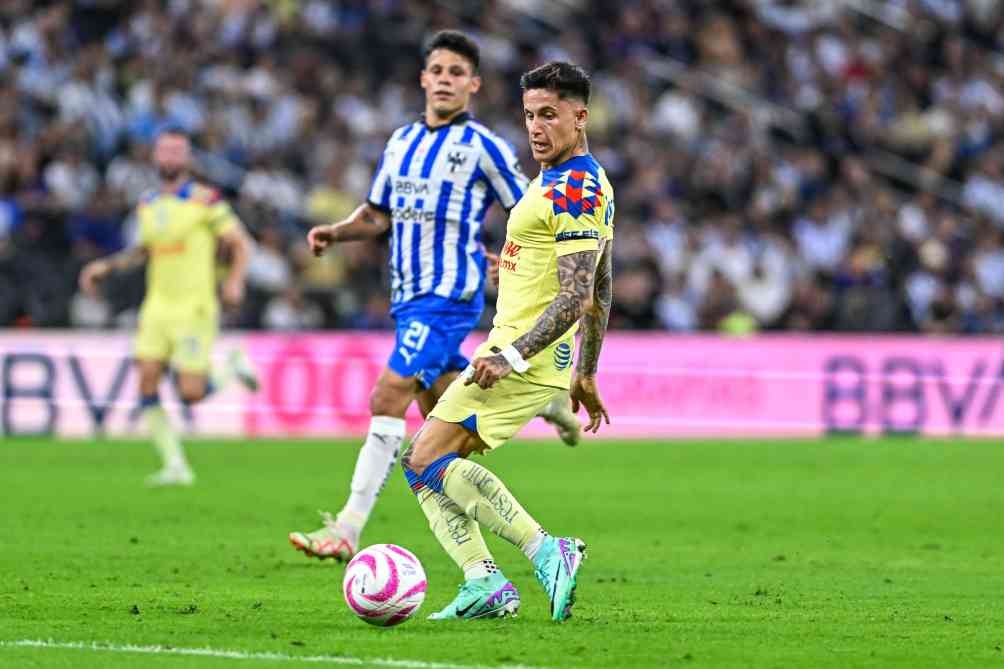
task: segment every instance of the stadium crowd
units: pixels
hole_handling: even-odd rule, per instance
[[[129,244],[134,233],[130,209],[157,178],[148,161],[151,138],[164,123],[182,126],[196,139],[200,175],[224,190],[257,242],[249,270],[249,300],[228,325],[280,329],[389,327],[384,243],[353,243],[318,261],[308,255],[303,233],[312,222],[342,218],[362,199],[387,135],[423,109],[417,81],[421,40],[436,28],[467,29],[481,44],[484,85],[475,102],[478,117],[514,143],[532,175],[521,118],[518,74],[548,59],[580,62],[595,78],[589,129],[591,149],[608,171],[617,193],[614,328],[747,331],[767,329],[1004,333],[1004,11],[995,0],[891,0],[882,3],[823,0],[691,0],[428,2],[373,0],[83,0],[52,2],[7,0],[0,5],[0,326],[131,327],[143,285],[138,274],[116,276],[99,301],[77,293],[76,279],[81,263]],[[496,209],[490,215],[485,243],[496,250],[504,235],[504,215]]]

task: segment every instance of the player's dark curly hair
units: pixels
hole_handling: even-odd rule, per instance
[[[443,30],[434,34],[426,43],[423,49],[423,61],[427,62],[429,56],[435,49],[445,49],[455,53],[465,58],[472,64],[474,73],[478,72],[480,64],[480,51],[478,45],[469,37],[463,33],[455,30]]]
[[[532,89],[545,89],[557,92],[560,98],[564,99],[570,97],[580,99],[584,104],[588,104],[590,96],[591,86],[589,75],[580,67],[571,63],[559,61],[553,61],[540,66],[523,74],[520,81],[521,89],[525,91]]]

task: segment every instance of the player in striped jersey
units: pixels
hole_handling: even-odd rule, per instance
[[[370,397],[371,425],[355,466],[349,498],[337,518],[323,512],[324,527],[311,533],[292,532],[289,541],[309,556],[347,560],[355,553],[359,537],[398,454],[405,432],[405,412],[417,398],[424,416],[448,385],[468,363],[458,347],[480,318],[487,259],[480,233],[488,207],[496,201],[508,211],[520,200],[528,183],[510,146],[468,113],[471,96],[480,89],[478,46],[456,30],[436,33],[425,48],[420,83],[425,92],[426,108],[422,118],[393,132],[375,172],[367,201],[342,222],[314,227],[307,238],[315,255],[321,255],[331,244],[373,238],[391,231],[391,312],[396,322],[396,342],[386,368],[382,372]],[[546,407],[540,415],[558,426],[565,443],[578,441],[579,427],[566,395]]]

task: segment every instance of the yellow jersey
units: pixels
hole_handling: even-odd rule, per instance
[[[177,312],[201,312],[211,316],[218,312],[216,285],[216,258],[217,238],[239,224],[230,206],[223,200],[217,190],[190,180],[174,193],[154,192],[141,199],[137,211],[140,244],[147,248],[149,256],[146,275],[147,288],[143,308]]]
[[[561,164],[543,171],[531,182],[525,194],[510,212],[505,243],[500,256],[500,274],[496,317],[484,348],[502,348],[529,331],[558,294],[557,257],[584,251],[598,251],[601,240],[612,239],[614,211],[613,189],[602,168],[590,154],[574,157]],[[522,377],[535,384],[568,388],[571,380],[576,323],[548,347],[528,360],[530,368]]]

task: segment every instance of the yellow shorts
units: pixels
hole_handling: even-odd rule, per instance
[[[516,373],[512,373],[496,382],[490,389],[484,390],[475,384],[465,385],[463,373],[450,384],[429,415],[446,422],[459,423],[472,430],[491,448],[496,448],[517,434],[561,389],[556,387],[534,384],[526,381]]]
[[[136,358],[169,362],[172,367],[180,372],[209,373],[212,348],[218,331],[218,319],[216,315],[207,313],[183,314],[141,310],[138,331],[135,343]]]

